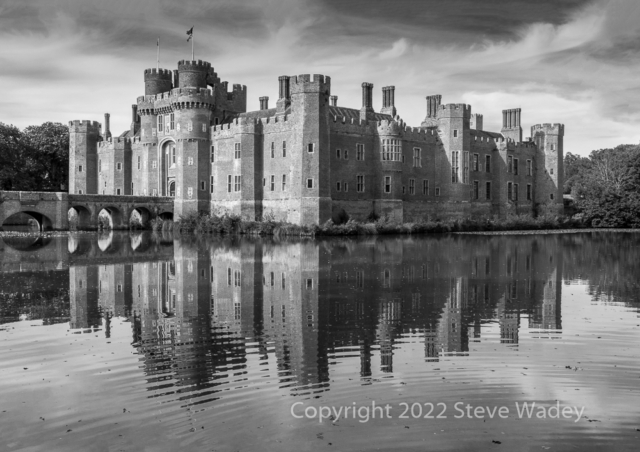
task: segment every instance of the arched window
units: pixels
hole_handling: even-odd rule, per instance
[[[171,181],[169,184],[169,196],[171,197],[175,197],[175,181]]]

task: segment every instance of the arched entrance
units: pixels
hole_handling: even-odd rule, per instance
[[[48,217],[38,212],[32,211],[21,211],[13,214],[6,218],[2,224],[2,228],[9,231],[32,232],[48,231],[53,229],[53,223]]]
[[[176,143],[169,139],[159,145],[159,154],[158,159],[160,164],[159,179],[159,194],[162,196],[175,196],[175,184],[173,188],[174,194],[170,195],[170,182],[174,181],[176,174],[177,157]]]
[[[168,196],[171,197],[175,197],[175,180],[174,182],[173,180],[169,182],[169,187]]]

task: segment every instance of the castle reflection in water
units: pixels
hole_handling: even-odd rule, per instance
[[[141,355],[150,385],[156,389],[180,385],[181,392],[202,391],[246,370],[249,354],[257,354],[262,361],[274,354],[281,384],[297,391],[316,391],[328,385],[330,365],[338,350],[346,350],[349,359],[359,359],[360,376],[394,372],[394,352],[406,337],[424,344],[424,359],[437,360],[446,355],[468,355],[470,342],[480,342],[483,331],[493,331],[490,324],[499,324],[499,340],[504,348],[518,344],[522,320],[537,338],[558,338],[561,328],[561,301],[562,248],[553,236],[524,236],[511,238],[445,237],[422,239],[400,238],[283,242],[259,240],[222,240],[188,243],[172,241],[150,247],[144,259],[133,253],[122,260],[120,249],[143,251],[146,239],[110,236],[101,242],[99,257],[69,263],[70,326],[78,331],[103,329],[109,337],[112,317],[126,317],[132,324],[133,344]],[[88,237],[68,243],[72,256],[92,253]]]

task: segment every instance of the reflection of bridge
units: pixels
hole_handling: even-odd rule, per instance
[[[143,222],[158,217],[165,219],[173,219],[173,198],[167,197],[141,196],[89,195],[72,194],[57,192],[20,192],[0,191],[0,225],[18,224],[20,215],[25,214],[36,220],[40,230],[69,230],[69,214],[72,209],[77,213],[78,223],[78,229],[89,230],[98,228],[98,215],[104,211],[110,217],[112,229],[128,229],[131,216],[136,212],[141,218]]]

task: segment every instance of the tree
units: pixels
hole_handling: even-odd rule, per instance
[[[0,188],[4,190],[31,190],[34,184],[32,172],[34,166],[34,161],[31,155],[30,149],[19,129],[12,125],[7,125],[0,122]]]
[[[38,189],[46,191],[58,191],[66,189],[68,182],[69,140],[69,134],[68,127],[60,123],[46,122],[39,126],[30,126],[25,129],[23,133],[26,141],[32,150],[37,159],[38,166],[36,170],[41,182]]]

